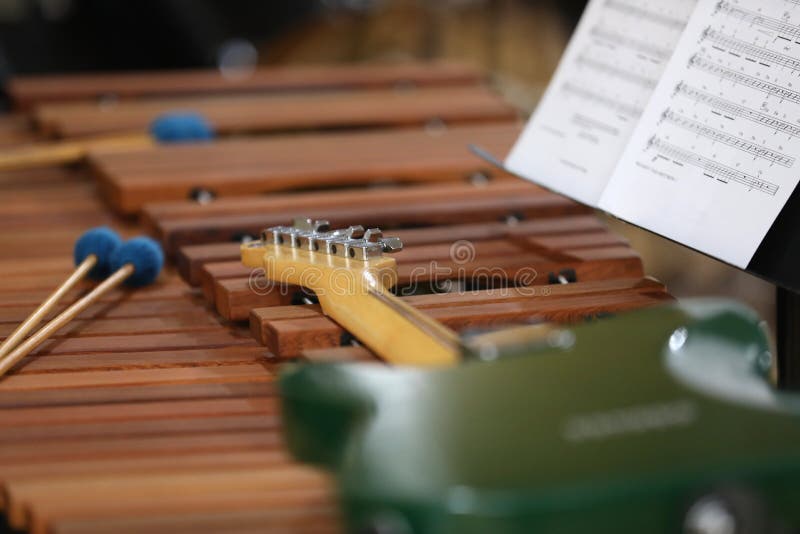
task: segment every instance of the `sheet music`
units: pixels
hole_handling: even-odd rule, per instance
[[[800,169],[797,159],[800,154],[800,0],[701,0],[602,198],[599,207],[624,219],[745,269],[797,183]]]
[[[591,0],[543,99],[505,162],[511,171],[587,204],[596,205],[607,182],[678,41],[697,0]]]

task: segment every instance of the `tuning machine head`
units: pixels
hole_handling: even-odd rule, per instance
[[[291,226],[277,226],[266,229],[262,234],[262,241],[266,244],[273,244],[362,261],[382,256],[385,253],[390,253],[402,250],[403,245],[400,239],[396,237],[384,237],[382,231],[378,228],[365,229],[361,226],[351,226],[347,228],[332,230],[329,221],[306,218],[296,218]]]

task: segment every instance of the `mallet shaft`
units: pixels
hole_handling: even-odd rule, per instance
[[[97,263],[97,257],[93,254],[88,256],[78,265],[73,273],[33,312],[0,345],[0,359],[16,347],[25,337],[57,304],[64,296],[69,291],[80,281],[84,278],[87,274]]]
[[[0,377],[4,374],[58,330],[67,324],[75,317],[106,293],[122,283],[127,278],[134,273],[134,265],[126,264],[97,286],[89,293],[74,303],[49,322],[15,349],[0,360]]]

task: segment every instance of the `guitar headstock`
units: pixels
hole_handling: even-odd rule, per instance
[[[275,226],[263,231],[260,240],[243,244],[241,250],[243,264],[253,268],[263,268],[268,279],[276,283],[300,285],[316,292],[358,288],[358,281],[364,281],[370,284],[376,282],[387,288],[396,283],[396,262],[384,254],[402,250],[402,242],[397,237],[385,237],[379,228],[364,229],[361,225],[332,230],[328,221],[296,218],[291,226]]]
[[[328,222],[297,219],[292,226],[279,226],[264,230],[260,240],[241,245],[242,261],[246,266],[263,269],[267,279],[282,286],[297,285],[314,291],[323,311],[374,352],[391,363],[422,365],[451,365],[458,361],[462,348],[456,334],[402,301],[387,290],[397,282],[397,268],[395,260],[384,254],[402,250],[402,243],[397,237],[384,237],[379,229],[367,229],[357,226],[332,231]]]

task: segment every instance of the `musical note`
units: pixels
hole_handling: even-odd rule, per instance
[[[658,80],[632,72],[628,70],[621,68],[584,56],[579,56],[577,60],[577,64],[596,70],[615,77],[624,81],[640,85],[646,88],[654,88]]]
[[[593,118],[577,113],[572,116],[572,123],[584,128],[592,130],[599,130],[604,132],[613,136],[618,136],[620,132],[618,128]]]
[[[627,48],[661,61],[669,59],[672,51],[641,39],[633,38],[610,29],[600,26],[596,26],[591,29],[590,34],[594,37],[603,41],[622,47]]]
[[[684,83],[680,83],[676,89],[675,94],[682,95],[696,102],[704,104],[717,110],[724,113],[729,116],[738,117],[751,121],[771,129],[777,132],[785,133],[791,137],[800,137],[800,127],[752,109],[696,89]]]
[[[658,24],[665,26],[671,29],[679,30],[683,29],[686,23],[685,19],[662,14],[654,10],[646,9],[642,7],[642,2],[614,0],[607,0],[605,5],[609,9],[615,10],[629,16],[633,16]],[[656,5],[663,5],[663,3],[656,3]]]
[[[658,138],[655,138],[649,141],[649,146],[664,156],[679,162],[692,165],[702,169],[706,175],[713,177],[719,181],[725,183],[732,181],[745,185],[747,188],[774,196],[779,191],[779,186],[734,169],[693,152],[668,143]]]
[[[693,133],[703,136],[719,143],[722,143],[747,153],[755,157],[764,159],[785,167],[792,167],[795,162],[795,158],[767,148],[726,133],[685,117],[671,110],[667,110],[664,115],[664,120]]]
[[[800,38],[800,27],[786,23],[778,19],[767,17],[759,13],[747,10],[733,5],[729,2],[719,2],[718,11],[745,22],[765,28],[776,32],[782,35],[787,36],[793,40]]]
[[[779,65],[794,70],[800,70],[800,60],[796,58],[772,51],[766,48],[752,45],[738,39],[726,35],[716,30],[707,30],[704,35],[705,39],[712,43],[719,48],[728,48],[727,52],[732,52],[734,56],[744,56],[754,62],[767,67],[774,65]]]
[[[568,82],[562,86],[562,90],[567,93],[571,94],[608,108],[617,112],[634,117],[638,117],[642,112],[642,108],[610,98],[591,90]]]
[[[770,96],[775,96],[782,100],[788,100],[800,104],[800,92],[789,89],[740,72],[734,71],[716,64],[697,55],[690,60],[689,66],[695,68],[699,69],[737,84],[749,87],[764,93]]]

